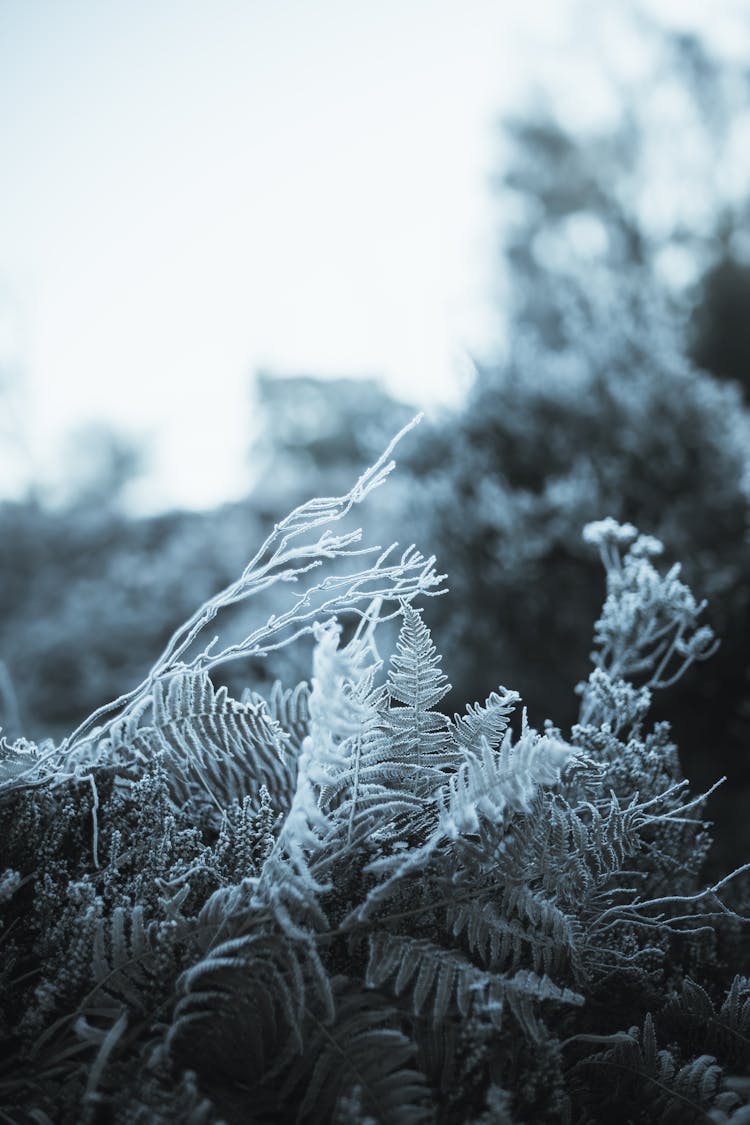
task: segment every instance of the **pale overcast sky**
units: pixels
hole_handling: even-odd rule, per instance
[[[152,439],[153,473],[139,495],[144,511],[173,503],[202,506],[245,493],[247,480],[243,459],[252,430],[248,385],[253,370],[382,376],[392,391],[425,406],[457,396],[470,352],[488,347],[496,326],[489,302],[497,244],[497,217],[487,185],[497,158],[494,123],[556,51],[571,48],[569,4],[527,0],[105,0],[0,0],[0,365],[25,373],[24,411],[35,465],[48,476],[63,476],[62,436],[73,427],[98,419]],[[0,462],[0,494],[12,489],[26,468],[16,453]],[[15,422],[0,420],[0,438]]]

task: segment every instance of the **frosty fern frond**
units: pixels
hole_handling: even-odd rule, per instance
[[[275,809],[288,808],[294,784],[293,770],[284,761],[283,749],[289,737],[272,718],[265,703],[241,703],[229,698],[226,687],[215,689],[207,673],[186,673],[165,683],[156,682],[148,701],[150,714],[145,722],[145,710],[140,709],[127,720],[120,720],[111,726],[108,740],[98,748],[102,760],[134,759],[148,764],[156,754],[162,753],[171,797],[178,806],[197,801],[205,803],[212,815],[219,818],[225,808],[246,795],[248,778],[253,778],[252,801],[257,801],[257,783],[265,785]]]
[[[492,749],[496,749],[507,727],[511,715],[520,700],[520,696],[517,692],[501,687],[500,693],[493,691],[483,704],[466,704],[466,716],[455,714],[453,722],[453,732],[455,740],[463,749],[470,749],[478,744],[483,737]]]
[[[540,736],[534,730],[526,729],[517,743],[513,744],[511,733],[507,731],[498,750],[494,751],[482,735],[478,741],[477,749],[464,748],[464,761],[439,796],[441,830],[449,837],[478,832],[482,818],[495,826],[514,812],[528,812],[539,787],[557,784],[563,769],[581,752],[557,738],[546,735]]]
[[[549,1000],[578,1005],[585,1001],[581,995],[557,986],[547,977],[523,970],[511,975],[500,975],[479,969],[466,957],[437,945],[426,939],[417,939],[377,931],[369,936],[369,956],[365,979],[368,987],[380,987],[388,983],[397,997],[408,991],[411,997],[411,1009],[416,1017],[425,1014],[434,1027],[444,1022],[452,1010],[464,1018],[471,1014],[488,1020],[498,1031],[503,1025],[506,1007],[513,1013],[530,1037],[536,1037],[538,1030],[532,1003]]]
[[[269,714],[276,721],[287,736],[289,747],[289,755],[282,753],[283,758],[298,755],[302,742],[308,733],[309,723],[309,686],[306,681],[302,681],[293,688],[284,689],[279,681],[275,681],[267,701],[258,693],[245,689],[242,695],[242,703],[266,703]]]
[[[390,703],[387,718],[390,740],[390,758],[401,762],[401,774],[405,779],[413,775],[407,786],[422,796],[428,796],[443,779],[443,770],[455,768],[458,756],[452,746],[447,717],[435,709],[450,689],[447,678],[440,670],[441,657],[437,653],[420,611],[404,603],[402,610],[403,620],[388,672],[387,686]]]

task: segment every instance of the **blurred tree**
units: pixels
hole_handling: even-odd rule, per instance
[[[734,379],[744,387],[746,397],[750,397],[750,261],[744,260],[728,245],[724,252],[702,277],[697,289],[696,312],[691,342],[692,354],[698,364],[724,378]]]
[[[47,500],[55,504],[82,510],[117,510],[125,503],[129,486],[144,473],[147,462],[147,452],[141,441],[104,423],[92,422],[76,428],[67,438],[64,451],[64,469],[55,484],[48,489]]]
[[[417,412],[414,408],[392,397],[377,379],[369,378],[320,378],[308,375],[280,376],[262,370],[256,376],[254,392],[258,436],[249,453],[256,475],[254,493],[257,502],[276,515],[284,514],[291,504],[303,501],[314,495],[335,495],[347,490],[360,472],[378,457],[391,438]]]
[[[750,170],[744,156],[750,145],[750,74],[743,58],[724,54],[697,33],[677,30],[630,4],[626,25],[638,38],[643,62],[636,73],[623,77],[604,53],[608,87],[614,107],[601,123],[583,125],[567,120],[548,94],[504,121],[504,168],[496,184],[506,215],[513,216],[504,229],[508,317],[515,327],[530,321],[551,345],[559,339],[559,301],[548,292],[566,279],[589,285],[592,271],[617,274],[638,269],[647,273],[694,324],[689,340],[693,356],[706,370],[750,384],[747,315],[750,297],[746,226],[750,213]],[[586,6],[588,34],[594,34],[612,12]],[[750,18],[745,17],[745,35],[750,38]]]
[[[12,295],[0,286],[0,499],[12,495],[30,494],[35,488],[35,477],[29,430],[29,404],[26,397],[27,393],[21,325],[21,312]]]

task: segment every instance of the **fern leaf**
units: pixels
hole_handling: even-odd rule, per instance
[[[546,999],[571,1004],[583,1004],[583,997],[566,988],[559,988],[546,976],[541,977],[525,969],[510,975],[500,975],[479,969],[459,953],[439,947],[429,940],[377,932],[369,937],[369,957],[365,980],[368,987],[378,988],[390,982],[397,997],[409,990],[411,994],[411,1011],[418,1016],[424,1014],[431,998],[429,1021],[433,1028],[444,1022],[452,1009],[463,1017],[485,1015],[496,1029],[502,1028],[505,1005],[509,1006],[529,1038],[535,1040],[540,1036],[534,1007]]]
[[[254,705],[265,705],[272,719],[278,723],[284,733],[288,736],[284,743],[284,750],[296,757],[299,753],[303,740],[309,733],[309,701],[310,689],[306,681],[302,681],[294,688],[285,689],[277,679],[273,685],[267,701],[259,693],[246,689],[242,692],[242,702]]]
[[[402,608],[403,622],[397,642],[397,655],[392,656],[388,679],[389,695],[411,709],[426,710],[437,705],[450,689],[447,678],[439,669],[441,659],[437,654],[428,629],[422,619],[422,612],[405,603]]]
[[[661,1033],[688,1043],[695,1051],[706,1050],[719,1057],[722,1062],[733,1069],[744,1070],[750,1063],[750,979],[736,974],[719,1010],[702,986],[689,977],[684,978],[679,995],[672,997],[659,1013],[658,1022]]]
[[[312,943],[293,942],[278,934],[242,935],[220,944],[181,976],[179,984],[182,995],[178,1001],[167,1041],[170,1051],[183,1065],[215,1080],[220,1075],[261,1083],[271,1068],[303,1049],[303,1021],[313,1008],[322,1019],[330,1023],[334,1014],[333,999],[327,974]]]
[[[154,938],[154,923],[145,925],[143,906],[138,905],[130,909],[115,906],[110,920],[99,919],[94,933],[92,963],[95,992],[100,1003],[105,996],[119,1007],[122,1002],[142,1013],[148,1003],[148,995],[153,986],[157,965],[157,953]]]
[[[507,917],[494,899],[488,901],[476,900],[451,903],[446,910],[446,924],[455,938],[464,935],[470,952],[476,955],[489,968],[501,970],[516,969],[529,962],[536,973],[557,975],[570,974],[582,980],[580,927],[574,918],[567,915],[553,902],[538,896],[525,895],[521,916]]]
[[[371,1115],[379,1125],[426,1125],[433,1120],[428,1087],[423,1075],[412,1066],[416,1048],[398,1027],[398,1015],[376,995],[362,992],[353,987],[342,977],[335,982],[337,1019],[331,1027],[316,1020],[311,1023],[303,1061],[294,1068],[281,1092],[282,1102],[289,1101],[296,1094],[301,1098],[296,1120],[302,1125],[326,1125],[337,1117],[337,1108],[357,1090],[362,1111]]]
[[[574,1074],[597,1069],[602,1071],[601,1086],[589,1091],[589,1096],[600,1097],[602,1109],[620,1101],[627,1102],[634,1113],[649,1114],[649,1119],[670,1125],[711,1120],[708,1110],[716,1110],[720,1121],[723,1113],[736,1107],[739,1100],[733,1092],[722,1090],[722,1070],[713,1056],[702,1053],[679,1068],[672,1049],[658,1049],[652,1015],[646,1014],[642,1029],[631,1028],[627,1036],[618,1037],[614,1045],[582,1060],[573,1069]]]
[[[391,757],[402,761],[415,775],[409,784],[424,795],[431,793],[442,781],[444,768],[454,768],[459,760],[451,741],[447,716],[433,710],[450,689],[446,676],[440,671],[441,658],[437,654],[428,629],[422,620],[421,612],[405,603],[402,608],[403,620],[397,643],[397,653],[392,656],[387,680],[388,692],[391,703],[387,713],[387,723],[392,739]]]
[[[506,818],[516,812],[528,813],[539,788],[556,784],[564,768],[581,751],[550,735],[541,735],[527,727],[516,745],[512,743],[510,731],[506,732],[499,750],[495,753],[486,739],[482,739],[479,755],[467,747],[463,752],[464,760],[457,773],[451,778],[438,795],[441,828],[447,837],[454,839],[461,835],[478,833],[482,818],[493,824],[502,824]]]
[[[180,807],[199,798],[208,799],[219,814],[234,801],[241,803],[246,794],[257,805],[261,784],[266,786],[275,809],[284,810],[289,807],[293,790],[293,770],[282,758],[286,736],[262,704],[241,703],[229,697],[226,688],[215,689],[209,677],[204,673],[186,674],[171,679],[167,686],[157,681],[153,688],[151,724],[133,729],[117,726],[112,730],[111,741],[125,752],[147,761],[162,751],[165,757],[171,796]]]
[[[509,718],[520,699],[519,693],[500,686],[500,694],[493,691],[483,705],[475,704],[466,704],[466,716],[454,715],[452,733],[456,744],[465,749],[472,749],[484,738],[492,749],[497,748],[508,725]]]
[[[523,826],[510,840],[504,839],[503,864],[505,883],[503,898],[506,910],[510,909],[512,895],[525,893],[523,889],[532,886],[548,897],[553,897],[562,909],[582,916],[601,887],[614,875],[621,871],[627,858],[640,850],[642,841],[639,831],[643,818],[637,807],[637,798],[624,808],[613,794],[607,804],[596,805],[583,801],[573,808],[561,793],[546,793],[540,805],[525,820]]]

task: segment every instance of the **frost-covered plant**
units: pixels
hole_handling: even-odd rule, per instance
[[[644,679],[644,687],[651,690],[669,687],[678,681],[694,661],[706,659],[714,654],[718,646],[711,626],[698,624],[698,619],[708,603],[698,603],[689,588],[679,578],[681,567],[677,562],[662,576],[650,560],[663,554],[663,544],[651,535],[639,535],[631,524],[619,524],[610,517],[585,525],[583,541],[598,547],[607,578],[607,593],[602,613],[595,625],[594,637],[597,649],[592,658],[602,680],[632,685]]]
[[[66,1122],[329,1123],[595,1122],[613,1088],[643,1120],[745,1120],[741,1074],[748,1064],[748,919],[726,900],[739,871],[706,888],[698,876],[708,839],[701,797],[689,794],[664,726],[647,729],[650,697],[685,661],[705,656],[710,639],[696,622],[701,608],[674,572],[661,576],[652,562],[657,545],[608,520],[587,532],[604,553],[610,592],[596,632],[595,670],[583,688],[580,721],[568,736],[550,724],[538,732],[523,713],[515,724],[518,693],[501,687],[451,720],[437,710],[449,687],[416,597],[439,592],[433,562],[410,549],[397,560],[377,548],[373,565],[312,584],[293,598],[289,615],[260,624],[241,645],[206,644],[201,633],[223,608],[273,582],[301,582],[319,559],[361,554],[354,538],[317,530],[366,496],[390,472],[389,450],[346,496],[305,504],[277,527],[238,581],[200,609],[174,637],[144,683],[93,716],[59,746],[3,742],[0,763],[0,933],[2,988],[0,1111],[6,1121]],[[210,682],[212,667],[309,635],[315,642],[311,683],[233,698]],[[379,626],[395,614],[401,625],[395,653],[385,668],[377,647]],[[339,618],[349,611],[357,626],[345,634]]]

